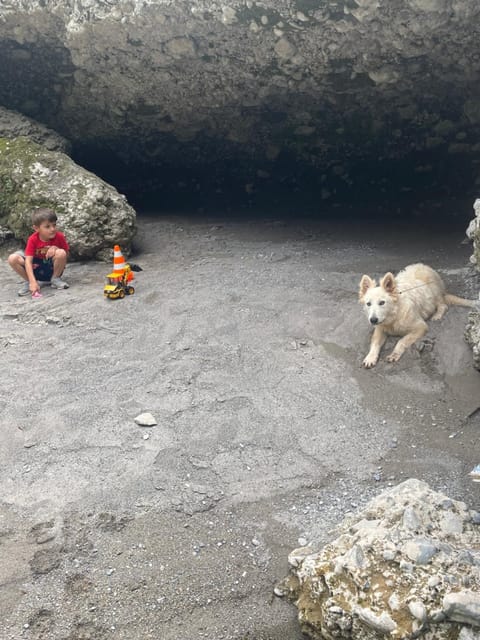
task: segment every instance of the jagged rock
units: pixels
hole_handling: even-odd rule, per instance
[[[465,339],[472,349],[473,355],[473,366],[480,371],[480,312],[471,312],[468,317],[468,321],[465,332]],[[473,206],[475,216],[471,221],[466,231],[466,235],[473,242],[473,253],[469,260],[480,273],[480,199],[476,199]],[[478,293],[479,305],[480,307],[480,290]]]
[[[425,483],[411,479],[373,499],[363,510],[347,518],[338,528],[338,537],[318,552],[293,551],[289,558],[292,573],[274,590],[277,595],[287,594],[296,604],[302,631],[312,638],[320,640],[348,639],[367,640],[423,638],[427,640],[450,640],[454,638],[477,638],[480,631],[480,531],[473,511],[469,511],[465,505],[434,491]]]
[[[66,154],[70,154],[72,145],[55,131],[34,120],[28,118],[17,112],[6,109],[0,106],[0,138],[8,138],[12,139],[21,136],[26,137],[52,151],[58,151]]]
[[[466,231],[466,235],[473,242],[473,253],[470,258],[470,262],[475,265],[480,272],[480,198],[474,201],[474,209],[475,217],[471,221]]]
[[[31,210],[39,205],[55,209],[59,219],[59,226],[67,235],[73,258],[87,258],[110,259],[114,244],[120,244],[127,255],[135,232],[136,213],[123,195],[93,174],[78,166],[65,154],[49,150],[23,137],[12,139],[0,138],[0,224],[13,231],[16,238],[24,240],[32,233],[31,220]]]
[[[473,366],[480,371],[480,312],[473,311],[468,314],[468,322],[465,331],[465,339],[472,349],[473,355]]]

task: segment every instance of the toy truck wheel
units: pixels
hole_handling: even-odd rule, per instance
[[[120,298],[124,298],[125,296],[125,292],[122,290],[120,290],[118,294],[119,299]]]
[[[129,286],[127,289],[127,294],[132,295],[134,294],[135,290],[136,289],[132,286]]]

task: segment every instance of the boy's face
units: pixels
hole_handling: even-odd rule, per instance
[[[56,226],[57,222],[44,221],[38,226],[33,226],[34,230],[39,233],[39,236],[42,241],[46,242],[50,240],[55,236],[57,231]]]

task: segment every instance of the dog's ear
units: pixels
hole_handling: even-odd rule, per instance
[[[396,281],[394,276],[391,272],[387,272],[383,277],[379,285],[389,293],[394,293],[396,289]]]
[[[359,293],[359,298],[361,301],[363,297],[368,289],[376,286],[376,281],[371,278],[367,275],[363,275],[360,282]]]

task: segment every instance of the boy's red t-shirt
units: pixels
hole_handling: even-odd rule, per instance
[[[38,232],[33,233],[27,240],[25,251],[25,256],[31,256],[38,259],[44,260],[49,247],[54,246],[63,249],[68,252],[69,250],[69,246],[63,233],[59,231],[57,231],[55,236],[51,239],[47,241],[42,241],[39,236]]]

